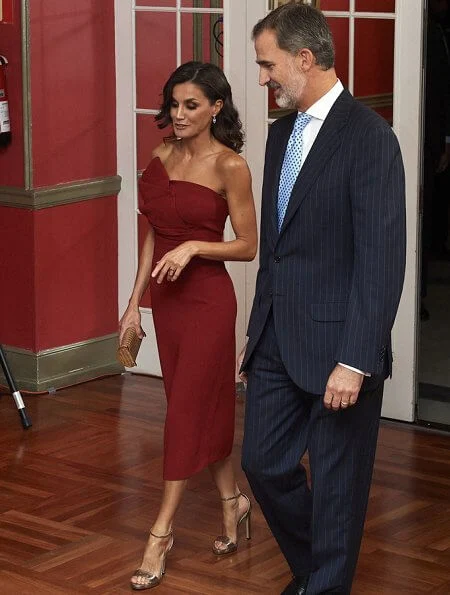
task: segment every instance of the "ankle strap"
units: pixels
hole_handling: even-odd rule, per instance
[[[237,495],[230,497],[225,498],[221,498],[221,501],[229,501],[234,500],[240,497],[242,494],[240,491]]]
[[[150,529],[149,534],[154,537],[160,539],[166,538],[172,535],[172,530],[171,530],[165,535],[158,535],[154,534]]]

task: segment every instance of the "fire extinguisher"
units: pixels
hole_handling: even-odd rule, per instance
[[[8,61],[5,57],[0,55],[0,147],[5,147],[9,145],[11,141],[11,133],[7,87],[6,82],[6,70]]]

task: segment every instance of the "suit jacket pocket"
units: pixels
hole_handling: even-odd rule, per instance
[[[345,320],[347,312],[348,304],[347,302],[327,302],[325,303],[315,303],[311,305],[311,318],[316,321],[325,322],[341,321]]]

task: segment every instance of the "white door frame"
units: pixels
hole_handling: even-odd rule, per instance
[[[394,129],[400,141],[406,172],[407,212],[407,262],[405,284],[393,333],[394,366],[392,379],[386,383],[383,410],[384,417],[408,421],[414,421],[417,384],[418,245],[419,195],[421,163],[421,122],[423,43],[423,0],[396,0],[394,75]],[[136,138],[134,118],[135,98],[134,63],[134,20],[132,10],[132,0],[115,0],[116,19],[117,95],[117,140],[118,170],[122,178],[122,188],[118,202],[119,234],[119,312],[125,310],[137,268],[137,242],[135,152]],[[255,201],[259,218],[265,143],[269,123],[267,111],[267,91],[258,87],[258,73],[250,33],[254,24],[267,13],[268,4],[267,0],[224,0],[224,68],[233,90],[234,100],[239,110],[246,134],[245,156],[252,172]],[[258,263],[257,259],[251,263],[230,263],[228,267],[234,283],[238,302],[238,317],[236,329],[238,347],[244,342],[247,321],[253,298]],[[151,320],[151,310],[143,309],[146,333],[150,336],[136,371],[160,374],[159,364]],[[350,39],[349,74],[353,74],[353,36],[351,32]],[[350,11],[355,16],[355,0],[350,0]],[[230,238],[232,233],[228,225],[225,237]],[[384,15],[374,13],[373,18],[383,18]],[[334,17],[338,13],[324,13]]]
[[[414,421],[417,392],[417,340],[419,283],[419,202],[421,178],[423,71],[423,44],[424,0],[396,0],[396,13],[394,75],[394,129],[399,139],[405,168],[406,181],[407,237],[407,253],[405,282],[399,309],[393,331],[393,340],[394,362],[392,379],[386,383],[382,416],[405,421]]]
[[[137,179],[136,154],[136,119],[135,115],[136,103],[135,60],[135,15],[133,10],[134,0],[115,0],[116,77],[116,89],[117,155],[118,172],[122,178],[122,185],[118,200],[118,290],[119,316],[126,309],[136,275],[138,263]],[[147,336],[138,357],[138,366],[132,370],[139,372],[160,375],[161,371],[151,316],[151,311],[142,313],[142,324]]]
[[[125,309],[133,286],[138,264],[137,188],[136,121],[136,113],[154,113],[154,110],[137,110],[136,102],[135,59],[135,20],[136,12],[133,0],[115,0],[117,124],[117,152],[118,172],[122,177],[122,188],[118,198],[118,223],[119,311],[121,315]],[[227,0],[223,1],[224,28],[224,69],[232,87],[234,100],[241,112],[244,128],[246,124],[245,116],[246,78],[242,67],[246,46],[246,3]],[[238,346],[244,342],[247,316],[247,304],[250,300],[248,293],[253,290],[254,282],[247,283],[247,265],[243,263],[229,263],[227,267],[234,282],[238,306],[238,316],[236,328]],[[151,308],[141,308],[142,324],[147,336],[140,352],[134,372],[161,375],[161,371],[157,349]],[[180,32],[181,12],[221,12],[221,9],[195,9],[183,8],[180,0],[176,0],[176,5],[172,8],[160,8],[164,12],[177,12],[177,65],[181,64],[181,37]],[[228,223],[225,232],[225,239],[231,239],[234,235]],[[156,5],[148,10],[159,11]],[[147,9],[139,6],[138,11]]]
[[[359,14],[355,10],[356,0],[350,0],[350,6],[345,16],[395,19],[394,72],[394,119],[393,126],[401,146],[406,175],[407,215],[407,259],[404,289],[392,335],[394,355],[393,378],[386,382],[382,416],[405,421],[414,421],[417,385],[417,352],[418,268],[419,190],[421,178],[421,130],[422,94],[423,0],[396,0],[396,14],[370,13]],[[254,59],[253,43],[249,40],[252,26],[267,13],[268,3],[263,0],[247,0],[247,109],[246,113],[247,159],[253,173],[255,196],[258,207],[260,200],[260,181],[262,177],[265,140],[269,121],[267,111],[267,91],[258,88],[258,74]],[[350,29],[349,58],[349,89],[353,90],[354,61],[354,19],[352,19]],[[324,12],[328,16],[344,16],[343,11]],[[254,280],[251,271],[246,278]],[[248,296],[253,293],[248,287]],[[247,311],[251,304],[248,298]]]

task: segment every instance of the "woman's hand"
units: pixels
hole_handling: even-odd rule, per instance
[[[129,305],[119,322],[119,344],[121,344],[123,335],[126,329],[130,327],[134,327],[137,333],[138,337],[142,339],[142,338],[146,336],[141,326],[141,315],[138,307],[133,306]]]
[[[197,250],[196,241],[186,241],[176,248],[166,253],[157,264],[153,270],[151,275],[153,278],[157,277],[157,283],[160,285],[166,276],[168,281],[176,281],[184,269],[196,254]]]

